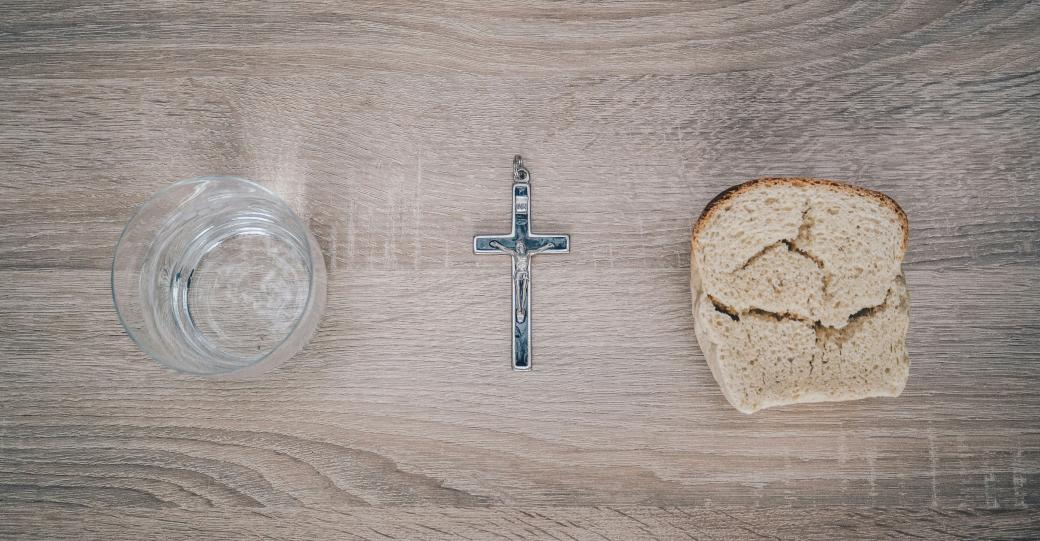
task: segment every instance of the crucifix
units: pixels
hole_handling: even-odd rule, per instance
[[[512,369],[519,371],[531,370],[531,260],[534,255],[542,253],[568,253],[570,244],[568,235],[539,235],[530,232],[531,197],[530,174],[523,164],[521,156],[516,155],[513,164],[513,215],[512,232],[508,235],[481,235],[473,237],[474,254],[508,254],[512,256],[513,269],[512,276],[513,285],[512,296]]]

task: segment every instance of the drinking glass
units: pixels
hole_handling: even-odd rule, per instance
[[[144,203],[126,225],[115,250],[111,278],[114,304],[123,327],[144,352],[163,365],[195,375],[253,375],[275,367],[303,348],[316,328],[325,304],[326,275],[322,252],[306,225],[276,194],[250,181],[231,177],[209,177],[180,181],[162,190]]]

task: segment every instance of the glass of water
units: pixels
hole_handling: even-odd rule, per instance
[[[230,177],[208,177],[177,182],[147,200],[127,224],[116,248],[112,270],[112,291],[116,310],[125,329],[142,350],[161,364],[195,375],[252,375],[273,368],[303,348],[315,330],[325,305],[326,275],[321,249],[307,227],[280,197],[251,181]]]

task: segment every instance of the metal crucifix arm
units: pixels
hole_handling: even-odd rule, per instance
[[[515,156],[514,162],[513,205],[513,221],[511,234],[507,236],[487,235],[474,237],[474,254],[506,253],[511,255],[513,263],[512,328],[512,366],[514,370],[531,370],[531,323],[530,310],[531,258],[538,253],[568,253],[570,248],[569,235],[538,235],[530,232],[531,199],[530,174],[524,167],[520,156]]]

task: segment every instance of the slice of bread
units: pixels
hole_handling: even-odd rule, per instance
[[[848,400],[879,396],[899,396],[908,377],[909,361],[905,344],[909,321],[909,298],[900,267],[908,242],[908,222],[902,209],[889,196],[831,180],[765,177],[727,189],[709,203],[694,226],[692,234],[691,278],[696,337],[714,376],[728,401],[741,412],[751,413],[763,408],[795,403]]]

